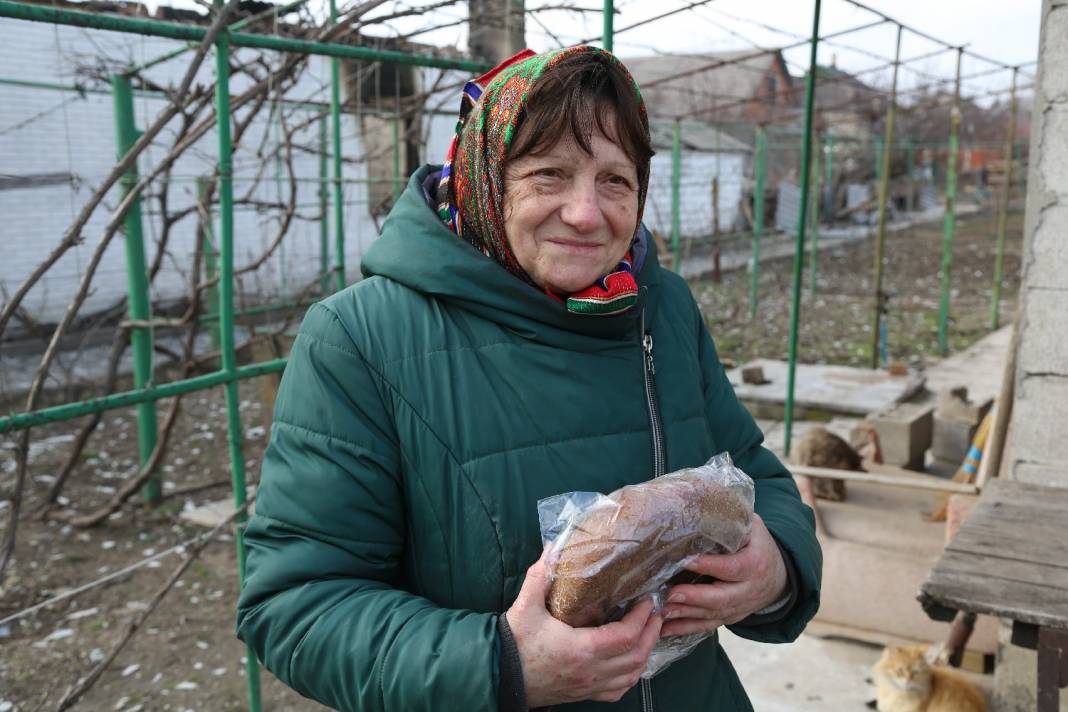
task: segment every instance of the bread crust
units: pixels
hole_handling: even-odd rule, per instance
[[[696,554],[732,552],[741,547],[749,533],[750,514],[746,505],[735,491],[689,469],[647,482],[622,488],[608,496],[615,504],[595,508],[578,521],[556,546],[551,559],[553,578],[547,602],[548,609],[554,617],[573,627],[584,627],[602,624],[623,613],[619,605],[657,589],[676,573],[685,559]]]

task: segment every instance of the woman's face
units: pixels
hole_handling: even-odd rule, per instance
[[[520,265],[540,287],[562,295],[582,290],[615,268],[629,248],[636,226],[639,193],[636,167],[620,147],[596,130],[591,137],[592,156],[588,154],[570,137],[557,142],[548,152],[525,156],[509,162],[505,168],[505,228],[508,241]]]

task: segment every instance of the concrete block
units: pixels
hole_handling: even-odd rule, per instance
[[[1045,375],[1024,376],[1018,382],[1013,414],[1013,458],[1044,468],[1059,468],[1061,486],[1068,486],[1068,442],[1063,424],[1068,413],[1068,378]]]
[[[1068,319],[1068,292],[1059,290],[1037,289],[1027,289],[1024,303],[1023,326],[1018,357],[1019,367],[1026,373],[1042,373],[1068,375]],[[1068,258],[1066,260],[1062,274],[1068,273]]]
[[[1063,289],[1066,271],[1062,261],[1067,257],[1064,248],[1064,226],[1068,224],[1068,203],[1048,205],[1042,212],[1043,217],[1035,227],[1034,231],[1025,242],[1025,287],[1032,288]]]
[[[938,401],[937,414],[943,417],[964,421],[977,425],[991,408],[993,400],[988,398],[972,402],[968,397],[968,390],[965,386],[942,390],[939,394]]]
[[[743,383],[757,385],[762,385],[769,382],[765,377],[763,368],[759,366],[749,366],[741,368],[741,372]]]
[[[936,412],[933,419],[934,425],[931,452],[935,459],[956,462],[958,467],[963,460],[971,446],[972,441],[978,428],[978,423],[945,417]]]
[[[932,457],[926,464],[925,469],[925,473],[948,479],[953,477],[960,468],[963,460],[952,461],[935,458]]]
[[[994,691],[991,709],[1000,712],[1032,712],[1036,709],[1037,699],[1037,652],[1011,644],[1012,623],[1006,619],[1000,619],[997,631],[997,647],[994,677]],[[1068,688],[1060,690],[1059,710],[1068,709]]]
[[[925,453],[931,445],[933,437],[933,409],[932,405],[902,403],[870,416],[869,420],[875,428],[878,435],[884,463],[916,470],[923,470]]]

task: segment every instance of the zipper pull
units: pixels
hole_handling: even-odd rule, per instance
[[[646,332],[643,337],[643,349],[644,349],[648,365],[651,373],[655,375],[655,362],[653,358],[653,338],[650,332]]]

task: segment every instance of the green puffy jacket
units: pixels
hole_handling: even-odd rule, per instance
[[[560,304],[520,281],[447,230],[428,206],[422,184],[432,168],[418,170],[362,264],[366,279],[310,308],[282,379],[256,505],[246,533],[247,578],[238,609],[238,632],[268,669],[297,691],[338,709],[389,712],[491,712],[496,711],[501,649],[496,616],[508,608],[541,549],[536,502],[555,493],[579,490],[605,492],[652,477],[655,457],[640,323],[650,334],[666,471],[693,466],[724,450],[756,481],[756,508],[792,565],[795,600],[775,622],[731,627],[742,637],[773,643],[795,640],[817,609],[822,560],[811,510],[801,503],[792,477],[772,453],[761,446],[762,434],[734,395],[688,287],[677,275],[661,269],[651,248],[637,278],[645,293],[642,309],[614,317],[568,315]],[[655,709],[666,712],[750,710],[750,704],[722,648],[714,637],[651,681]],[[639,685],[610,709],[643,710]],[[556,706],[556,712],[608,709],[602,702]]]

